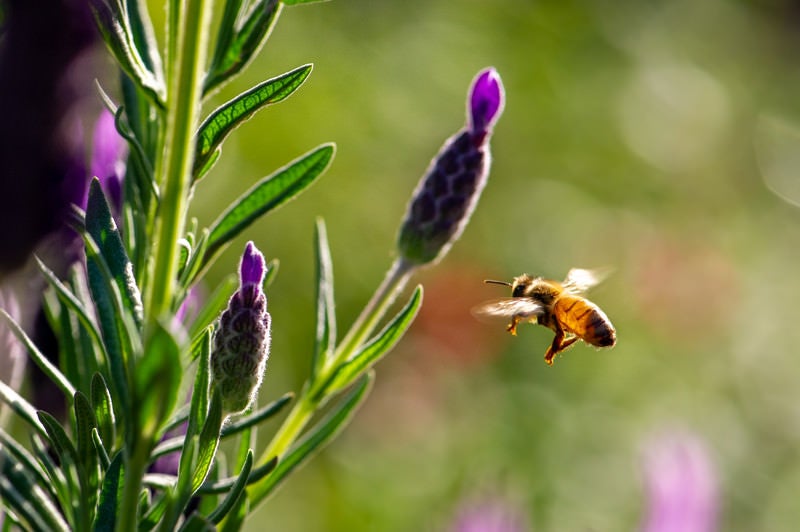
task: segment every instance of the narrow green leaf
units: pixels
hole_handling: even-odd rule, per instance
[[[325,223],[322,219],[318,219],[316,225],[316,275],[317,279],[316,336],[311,368],[313,381],[327,358],[334,348],[336,343],[336,324],[333,283],[333,268]]]
[[[66,469],[66,464],[73,464],[78,462],[77,452],[74,445],[67,435],[64,429],[54,417],[46,412],[41,410],[36,412],[47,433],[49,439],[60,460],[62,468]]]
[[[159,80],[163,79],[161,59],[158,50],[158,45],[155,38],[154,31],[147,9],[147,3],[140,0],[125,0],[127,20],[130,31],[132,41],[145,67]]]
[[[219,524],[222,519],[234,508],[239,498],[243,494],[253,463],[253,454],[251,449],[247,455],[244,463],[234,485],[230,489],[227,495],[220,504],[208,517],[209,521],[215,524]]]
[[[46,486],[48,482],[46,474],[27,449],[26,449],[6,432],[0,429],[0,449],[5,448],[5,451],[14,457],[17,463],[21,465],[33,478],[35,483],[41,485]]]
[[[180,527],[179,532],[216,532],[216,529],[210,521],[196,512],[193,512],[184,522],[182,526]]]
[[[234,422],[225,425],[220,435],[224,438],[231,436],[247,428],[255,426],[278,413],[288,404],[293,400],[294,396],[293,392],[288,392],[278,399],[260,408],[256,411],[238,419]]]
[[[208,263],[216,253],[258,218],[286,202],[306,188],[327,168],[334,154],[334,144],[325,144],[291,163],[269,176],[263,179],[231,205],[212,225],[204,263]]]
[[[91,396],[91,401],[97,423],[98,431],[106,449],[110,450],[114,448],[116,437],[116,431],[115,418],[111,396],[105,381],[100,373],[95,373],[92,379],[90,392]]]
[[[108,468],[110,464],[110,459],[109,457],[97,428],[94,428],[91,435],[95,450],[98,456],[101,468],[104,470]]]
[[[68,309],[74,313],[85,332],[96,347],[101,349],[104,347],[97,326],[79,297],[72,290],[59,280],[53,272],[37,257],[35,257],[38,267],[48,282],[53,288],[58,298]],[[82,285],[76,285],[76,289],[80,292],[81,288],[86,288]],[[73,281],[77,280],[77,276],[73,276]]]
[[[0,309],[0,316],[6,323],[16,338],[25,346],[31,359],[54,384],[68,397],[72,397],[75,392],[74,388],[67,378],[63,375],[59,369],[49,361],[45,355],[39,350],[30,338],[4,309]]]
[[[155,326],[149,338],[143,355],[136,365],[136,392],[135,397],[139,419],[140,437],[148,441],[153,438],[174,407],[179,389],[181,374],[180,347],[175,335],[159,322]]]
[[[93,484],[92,476],[96,482],[97,476],[96,468],[97,462],[97,455],[95,450],[92,436],[92,432],[97,426],[93,410],[87,397],[79,391],[74,395],[73,407],[75,419],[75,434],[77,449],[78,463],[90,484]]]
[[[103,0],[91,0],[90,5],[101,34],[110,51],[121,67],[137,84],[153,103],[163,107],[165,89],[163,83],[158,80],[155,75],[146,68],[133,43],[133,37],[125,19],[122,15],[117,2],[109,3]]]
[[[242,481],[246,486],[257,482],[273,471],[277,465],[278,461],[277,456],[265,464],[252,470],[249,475],[242,480],[241,477],[231,477],[213,482],[206,482],[198,491],[199,494],[207,494],[226,493],[233,489],[238,482]]]
[[[47,433],[37,417],[36,409],[15,391],[1,380],[0,382],[0,401],[5,403],[24,421],[34,429],[41,435],[46,437]]]
[[[133,274],[133,266],[127,255],[122,239],[111,214],[110,209],[100,186],[99,180],[95,178],[91,183],[88,197],[86,213],[86,231],[97,244],[103,257],[108,265],[111,274],[123,298],[125,309],[131,313],[137,325],[141,326],[143,319],[143,310],[140,292]]]
[[[217,449],[219,443],[221,426],[223,421],[222,402],[218,392],[215,390],[212,394],[207,417],[204,425],[199,437],[199,449],[197,465],[192,478],[191,489],[192,493],[196,492],[205,480],[212,465]]]
[[[294,398],[294,394],[290,392],[280,398],[266,405],[255,412],[240,418],[232,423],[224,425],[220,435],[222,439],[228,438],[257,425],[275,415],[279,412]],[[181,449],[185,445],[186,437],[183,435],[163,441],[158,444],[151,454],[151,461]],[[186,420],[188,416],[185,415],[174,418],[171,422],[169,428],[173,428]]]
[[[5,507],[10,508],[18,518],[24,520],[30,529],[41,530],[66,531],[70,529],[53,503],[18,462],[0,446],[0,499]]]
[[[206,156],[205,163],[200,166],[196,164],[193,173],[193,178],[194,182],[201,180],[214,166],[221,156],[222,151],[221,146],[219,146]]]
[[[244,68],[256,54],[266,41],[282,7],[280,0],[263,0],[255,2],[242,2],[236,0],[235,5],[225,12],[223,18],[213,57],[203,85],[203,93],[207,94],[223,82],[230,79]]]
[[[417,286],[409,301],[405,306],[386,327],[371,340],[357,353],[338,368],[331,382],[325,389],[325,394],[334,393],[348,386],[360,375],[367,371],[393,348],[413,322],[422,302],[422,286]]]
[[[308,432],[306,436],[286,456],[282,458],[273,472],[260,483],[256,484],[256,489],[259,494],[259,500],[271,492],[292,472],[307,461],[337,435],[347,424],[355,413],[356,409],[366,397],[374,377],[373,372],[367,372],[354,387],[338,404],[334,406],[326,417]]]
[[[94,532],[114,532],[116,523],[116,517],[120,506],[125,478],[123,452],[118,452],[114,457],[106,471],[100,493],[97,511],[95,515]]]
[[[211,339],[211,329],[208,328],[199,345],[198,362],[190,405],[188,423],[185,437],[190,438],[198,434],[205,423],[209,405],[210,367]]]
[[[120,412],[130,412],[130,402],[127,369],[128,354],[132,352],[131,342],[125,322],[128,318],[125,311],[121,294],[108,265],[100,253],[99,246],[90,235],[82,232],[84,239],[89,287],[96,309],[104,346],[103,352],[110,375],[109,388]]]
[[[219,527],[219,532],[237,532],[242,529],[244,522],[250,511],[250,505],[248,495],[246,491],[243,496],[239,498],[232,509],[227,516],[222,522]]]
[[[209,166],[209,160],[225,139],[234,129],[250,118],[258,111],[267,105],[277,103],[285,99],[301,86],[312,70],[312,65],[305,65],[294,70],[263,82],[244,92],[221,106],[213,112],[209,116],[201,125],[198,132],[193,174],[196,180],[200,175],[200,171]]]
[[[139,532],[146,532],[154,528],[165,514],[167,508],[168,496],[165,492],[156,498],[140,521],[138,528]]]

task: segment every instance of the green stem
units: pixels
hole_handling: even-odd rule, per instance
[[[325,386],[338,367],[348,359],[368,338],[406,284],[416,266],[398,258],[388,271],[383,281],[351,327],[332,357],[324,364],[312,383],[307,381],[297,401],[259,460],[258,465],[263,465],[276,456],[283,456],[300,435],[320,405],[326,401],[327,397],[322,395],[320,387]],[[269,493],[266,479],[247,488],[247,493],[253,507],[263,501]]]
[[[142,440],[138,440],[136,446],[133,450],[133,454],[127,457],[125,467],[123,493],[120,509],[116,519],[115,530],[120,531],[132,531],[138,529],[138,512],[139,498],[142,487],[142,479],[146,470],[147,461],[149,454],[149,450]]]
[[[148,286],[146,306],[150,320],[157,319],[169,310],[177,271],[177,241],[183,232],[188,201],[194,152],[194,134],[197,126],[202,92],[202,82],[208,48],[212,0],[185,0],[181,14],[169,20],[177,20],[176,39],[170,49],[175,53],[169,57],[167,80],[166,125],[163,148],[156,167],[156,178],[163,191],[154,224],[154,260],[151,281]]]

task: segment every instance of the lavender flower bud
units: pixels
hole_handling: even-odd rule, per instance
[[[213,386],[218,387],[222,400],[224,410],[229,413],[241,413],[249,407],[254,400],[261,383],[269,352],[271,319],[267,309],[267,300],[262,288],[265,272],[265,262],[263,256],[252,242],[248,242],[241,260],[240,273],[240,287],[229,300],[228,308],[222,313],[214,338],[214,346],[210,361]]]
[[[467,127],[447,141],[432,162],[414,192],[399,233],[397,246],[401,257],[410,263],[419,265],[436,261],[445,254],[454,241],[458,239],[476,206],[479,197],[488,177],[490,162],[489,139],[494,125],[502,111],[504,96],[499,76],[493,68],[487,68],[476,76],[469,94]]]

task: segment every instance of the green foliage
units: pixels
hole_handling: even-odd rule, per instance
[[[210,386],[209,357],[218,318],[230,300],[244,306],[255,288],[232,275],[220,282],[194,315],[182,311],[218,255],[249,227],[311,186],[330,166],[336,147],[325,142],[258,181],[209,224],[185,217],[198,180],[208,174],[221,154],[223,144],[242,122],[294,93],[311,74],[310,63],[254,85],[214,110],[198,127],[200,106],[218,87],[234,78],[253,58],[266,41],[283,6],[306,1],[232,0],[225,2],[211,49],[211,0],[168,0],[164,32],[155,30],[142,0],[91,0],[91,8],[103,38],[119,67],[119,103],[100,88],[105,107],[114,115],[115,128],[128,147],[122,205],[110,204],[100,175],[91,180],[85,212],[76,207],[70,217],[75,243],[83,243],[84,257],[63,277],[42,260],[35,261],[47,285],[42,309],[59,341],[58,362],[52,362],[6,309],[0,309],[0,319],[10,337],[63,393],[64,417],[36,408],[7,384],[0,381],[0,399],[32,435],[27,446],[0,429],[0,509],[12,527],[41,530],[238,530],[252,510],[342,431],[369,393],[376,363],[393,348],[414,320],[423,298],[418,286],[405,306],[375,334],[414,269],[398,261],[342,341],[338,339],[332,255],[324,221],[317,219],[315,238],[316,324],[310,374],[302,389],[229,419],[217,389]],[[263,424],[281,414],[286,416],[267,444],[257,445]],[[279,262],[274,258],[265,268],[260,254],[259,274],[265,269],[262,291],[275,281]],[[179,452],[178,468],[165,470],[164,458]],[[234,438],[233,453],[219,443]],[[161,46],[155,36],[165,36]]]

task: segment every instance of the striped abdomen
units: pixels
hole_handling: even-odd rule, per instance
[[[606,315],[597,305],[582,297],[570,295],[563,295],[556,300],[553,306],[552,314],[564,330],[577,336],[588,344],[598,347],[606,347],[613,346],[616,341],[616,335],[614,327]]]

